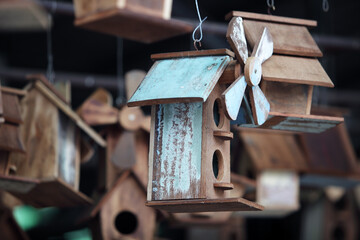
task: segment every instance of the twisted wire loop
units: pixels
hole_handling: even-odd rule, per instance
[[[268,12],[269,15],[272,15],[271,10],[274,11],[276,10],[274,0],[267,0]]]
[[[322,7],[324,12],[328,12],[329,10],[329,4],[328,0],[323,0],[322,5]]]
[[[202,24],[207,18],[206,16],[203,20],[201,17],[199,9],[198,2],[199,1],[195,0],[195,2],[197,13],[199,19],[199,23],[197,27],[194,30],[192,34],[192,38],[194,42],[194,47],[197,51],[198,49],[198,45],[200,49],[201,47],[201,41],[203,37],[202,28]],[[198,30],[200,35],[198,39],[195,36],[195,35]]]

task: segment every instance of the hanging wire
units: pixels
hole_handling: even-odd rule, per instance
[[[198,43],[200,48],[201,46],[201,41],[203,37],[202,28],[202,24],[207,18],[206,16],[203,20],[201,17],[199,9],[198,2],[199,1],[195,0],[195,2],[197,13],[199,19],[199,23],[197,27],[194,30],[192,34],[192,37],[194,42],[194,46],[197,51],[198,49],[197,45]],[[197,39],[196,40],[195,34],[199,29],[200,37]]]
[[[125,90],[125,85],[123,75],[124,77],[123,64],[123,39],[121,38],[117,38],[117,50],[116,59],[117,69],[116,67],[117,73],[117,82],[118,90],[117,94],[116,103],[118,106],[123,104],[126,103],[126,100],[124,92]]]
[[[271,13],[272,15],[271,10],[274,11],[276,10],[274,0],[267,0],[268,11],[268,15],[269,13],[271,16]]]
[[[322,4],[322,8],[324,12],[328,12],[329,10],[329,4],[328,0],[323,0]]]
[[[48,14],[48,19],[47,38],[47,61],[48,59],[47,66],[47,77],[50,83],[54,84],[54,75],[53,62],[52,43],[51,27],[52,25],[52,16],[49,12]]]

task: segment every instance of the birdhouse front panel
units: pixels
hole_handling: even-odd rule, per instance
[[[153,156],[149,156],[153,159],[152,188],[150,194],[152,194],[152,200],[178,199],[201,198],[205,196],[202,190],[201,179],[202,161],[202,115],[203,109],[202,102],[196,102],[194,103],[184,103],[162,104],[153,107],[154,116],[155,120],[154,125],[154,134],[152,135],[154,142],[154,147]]]

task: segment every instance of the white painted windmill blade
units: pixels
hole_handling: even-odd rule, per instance
[[[268,29],[265,27],[263,33],[259,41],[254,48],[250,57],[248,57],[248,52],[244,29],[241,17],[234,17],[230,22],[228,27],[227,38],[231,47],[234,51],[237,59],[244,68],[244,74],[234,81],[223,94],[222,94],[225,100],[226,109],[226,113],[231,120],[236,120],[246,88],[246,84],[250,86],[250,100],[252,107],[253,116],[255,124],[259,125],[263,124],[266,120],[270,111],[270,105],[260,88],[259,85],[262,75],[262,63],[272,56],[273,50],[273,43],[271,35]]]

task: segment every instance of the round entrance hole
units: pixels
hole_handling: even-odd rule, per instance
[[[216,99],[214,102],[213,109],[213,116],[214,122],[217,127],[221,128],[223,124],[223,120],[222,109],[221,101],[220,99]]]
[[[129,234],[134,233],[138,225],[138,221],[136,215],[129,211],[122,211],[116,216],[115,221],[114,223],[117,230],[122,234]]]
[[[214,176],[218,181],[222,179],[224,170],[224,164],[222,155],[220,151],[218,150],[216,150],[213,155],[212,162],[213,172]]]

